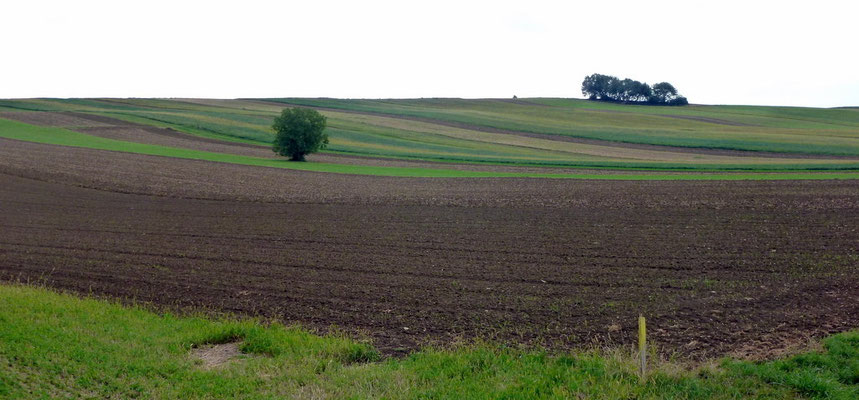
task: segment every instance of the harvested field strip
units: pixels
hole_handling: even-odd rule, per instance
[[[499,197],[487,192],[470,192],[456,204],[408,205],[410,200],[391,199],[370,206],[358,199],[332,204],[257,203],[223,199],[218,201],[169,198],[98,191],[0,174],[0,200],[7,210],[0,217],[0,280],[38,280],[54,287],[180,307],[204,307],[326,328],[332,324],[352,332],[367,331],[385,353],[398,353],[425,343],[479,337],[518,343],[544,343],[558,350],[595,342],[614,344],[631,341],[635,316],[644,311],[655,326],[654,342],[693,358],[722,354],[772,333],[818,336],[858,325],[856,270],[856,186],[845,182],[731,182],[697,191],[695,182],[650,183],[647,192],[637,193],[637,183],[560,181],[559,191],[586,201],[561,207],[532,207],[529,198],[491,205]],[[369,194],[385,190],[384,182],[398,178],[356,177]],[[439,190],[457,192],[456,186],[474,187],[475,183],[450,179]],[[603,194],[608,198],[628,197],[621,206],[601,201]],[[331,198],[324,186],[312,189],[324,201]],[[497,184],[485,187],[500,194],[511,189]],[[415,180],[415,189],[434,180]],[[671,199],[672,207],[660,207],[662,199]],[[551,197],[551,181],[542,189]]]
[[[629,174],[617,175],[564,174],[550,173],[516,173],[473,171],[437,168],[380,167],[357,165],[347,165],[324,163],[292,163],[280,160],[183,149],[114,140],[93,136],[58,128],[42,127],[0,119],[0,137],[42,143],[153,155],[261,166],[324,172],[410,177],[528,177],[590,179],[659,180],[669,179],[680,180],[743,180],[754,179],[761,180],[784,179],[854,179],[859,177],[859,173],[800,173],[780,174],[766,173],[744,174],[636,175]],[[831,162],[820,165],[821,168],[845,168],[844,164],[838,164],[833,160],[826,160]],[[664,166],[662,163],[654,166]]]

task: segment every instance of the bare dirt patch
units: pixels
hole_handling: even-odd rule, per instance
[[[191,356],[202,361],[201,368],[207,370],[220,368],[247,356],[239,350],[241,344],[235,341],[231,343],[205,345],[191,349]]]

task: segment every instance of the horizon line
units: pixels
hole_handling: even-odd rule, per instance
[[[551,99],[574,100],[623,105],[632,105],[655,106],[651,104],[643,104],[602,101],[576,97],[557,97],[553,96],[543,97],[538,96],[534,97],[448,97],[441,96],[421,97],[333,97],[329,96],[265,97],[206,97],[172,96],[166,97],[106,96],[84,97],[51,97],[40,96],[36,97],[16,97],[0,98],[0,101],[5,100],[63,100],[86,99],[151,99],[174,100],[189,99],[212,100],[255,100],[278,99],[312,99],[353,100],[423,100],[427,99],[450,100],[514,100],[537,99]],[[828,109],[859,109],[859,105],[845,105],[828,107],[791,105],[767,104],[716,103],[689,103],[688,106],[728,106],[761,107],[805,108]],[[659,107],[667,107],[657,105]]]

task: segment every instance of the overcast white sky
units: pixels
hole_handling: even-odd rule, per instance
[[[651,82],[670,81],[693,103],[828,106],[859,105],[859,1],[553,1],[327,1],[94,1],[9,1],[0,4],[0,98],[35,97],[336,97],[365,98],[464,97],[581,97],[580,87],[583,76],[596,72]]]

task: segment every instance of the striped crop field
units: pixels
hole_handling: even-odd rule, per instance
[[[734,106],[699,106],[669,107],[626,105],[571,99],[415,99],[391,100],[295,99],[46,99],[0,100],[0,118],[32,113],[74,114],[107,117],[132,123],[170,129],[182,133],[228,142],[268,146],[273,137],[270,126],[274,117],[285,107],[313,107],[329,118],[327,131],[332,141],[324,153],[349,157],[436,162],[429,168],[445,169],[451,164],[481,164],[530,167],[660,170],[703,172],[814,172],[821,171],[851,173],[859,170],[859,110],[846,108],[834,109]],[[557,173],[548,168],[543,174]],[[75,126],[61,125],[74,131]],[[321,162],[318,157],[309,162]]]

